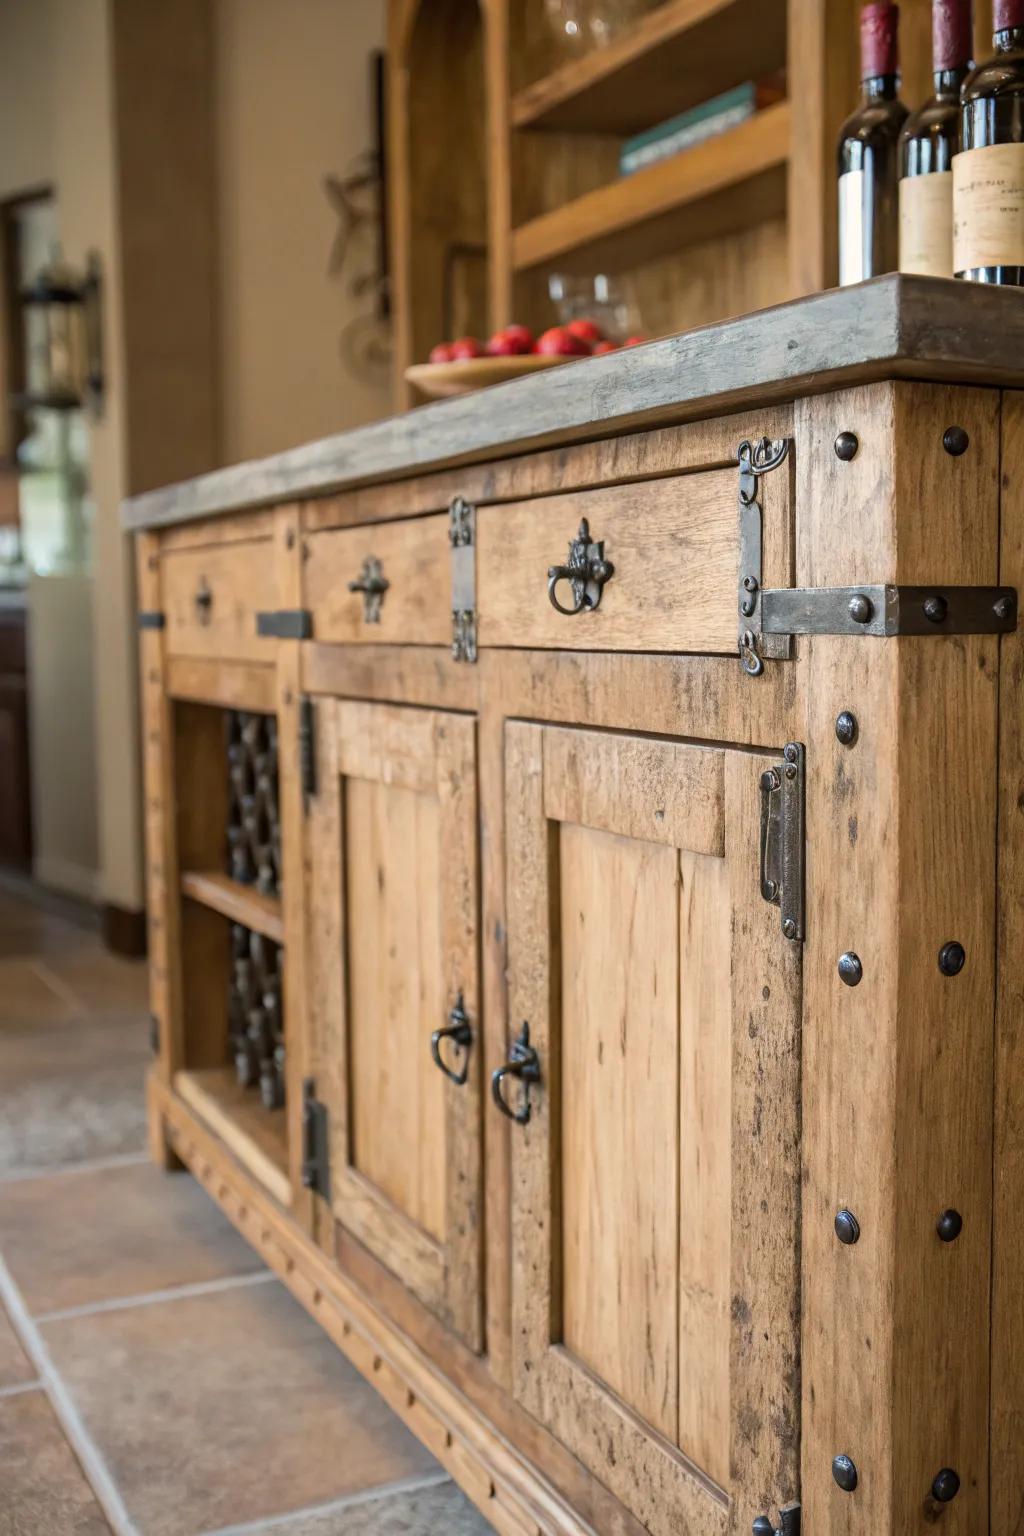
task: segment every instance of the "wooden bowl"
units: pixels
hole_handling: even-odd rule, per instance
[[[503,357],[485,357],[442,363],[414,364],[405,370],[405,379],[428,398],[437,399],[466,393],[523,376],[549,367],[581,360],[575,356],[528,354]]]

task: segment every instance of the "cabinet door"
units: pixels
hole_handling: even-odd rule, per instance
[[[310,806],[309,845],[313,988],[319,1015],[317,1093],[328,1109],[331,1205],[335,1218],[473,1348],[481,1348],[480,1159],[480,1063],[478,1004],[478,905],[475,726],[469,717],[417,708],[327,700],[317,707],[318,784]],[[449,1035],[434,1042],[434,1032],[460,1023],[469,1045]]]
[[[799,1439],[799,958],[759,888],[760,775],[779,755],[511,721],[506,727],[510,1024],[527,1022],[541,1071],[538,1085],[503,1084],[512,1109],[531,1103],[528,1123],[513,1126],[513,1369],[516,1396],[657,1536],[751,1530],[752,1519],[797,1499]]]

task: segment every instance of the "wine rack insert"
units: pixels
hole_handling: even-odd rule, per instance
[[[227,874],[241,884],[254,885],[262,894],[278,896],[280,884],[281,851],[278,780],[278,746],[277,723],[275,716],[240,710],[228,710],[225,716],[225,733],[229,788],[228,821],[226,833]]]
[[[231,952],[231,970],[228,991],[228,1037],[238,1083],[243,1088],[258,1088],[262,1103],[267,1110],[283,1108],[285,1100],[285,1049],[282,1002],[282,948],[265,937],[239,924],[232,924],[230,932]]]

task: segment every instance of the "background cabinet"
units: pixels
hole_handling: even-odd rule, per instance
[[[330,1153],[330,1206],[335,1218],[475,1350],[482,1346],[480,1051],[478,1032],[478,905],[475,728],[472,718],[446,712],[326,699],[317,708],[318,774],[308,823],[312,1004],[316,1017],[317,1093],[327,1110]],[[470,1043],[433,1036],[464,1014]]]

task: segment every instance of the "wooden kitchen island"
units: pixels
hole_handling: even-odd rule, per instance
[[[154,1050],[150,1095],[153,1156],[187,1168],[501,1533],[679,1536],[1012,1534],[1024,1508],[1024,1023],[1024,654],[1015,601],[1024,579],[1024,304],[1019,293],[892,276],[441,404],[128,502],[124,526],[137,532]]]

